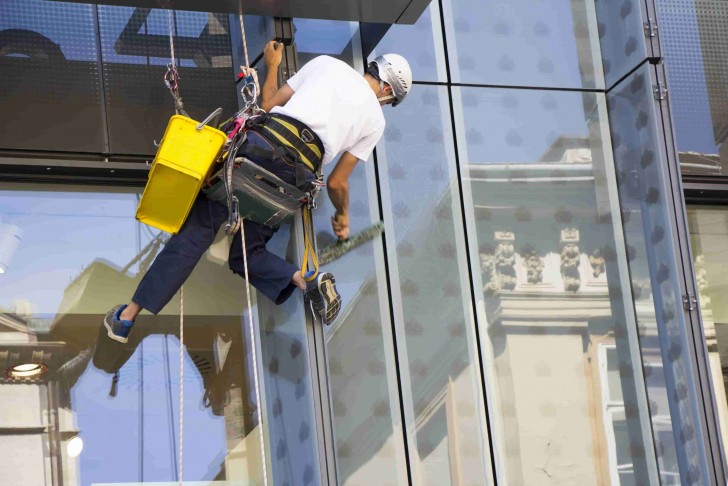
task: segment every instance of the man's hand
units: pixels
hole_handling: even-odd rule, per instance
[[[349,185],[348,181],[350,176],[358,162],[358,158],[347,151],[343,153],[327,180],[327,191],[331,202],[336,210],[336,214],[332,219],[332,228],[337,237],[341,240],[349,238]]]
[[[349,238],[349,219],[348,214],[342,214],[337,212],[331,220],[332,224],[332,228],[336,236],[341,240],[345,240]]]
[[[282,61],[284,45],[275,41],[269,41],[264,48],[264,61],[267,67],[267,74],[261,90],[261,101],[260,106],[262,110],[268,112],[273,108],[277,106],[284,106],[295,92],[285,83],[279,90],[278,85],[278,75],[279,67]]]
[[[284,48],[283,44],[276,41],[269,41],[266,45],[264,49],[264,61],[269,70],[275,70],[278,68],[282,61],[283,52]]]

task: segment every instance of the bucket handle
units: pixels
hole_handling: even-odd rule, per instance
[[[216,123],[223,110],[221,106],[215,110],[205,119],[196,126],[196,129],[199,131],[213,119],[214,119]]]

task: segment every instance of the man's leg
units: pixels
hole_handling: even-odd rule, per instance
[[[105,318],[104,323],[108,330],[109,337],[125,343],[134,320],[143,308],[156,315],[172,298],[189,276],[201,257],[212,243],[220,226],[227,219],[227,207],[217,202],[211,201],[201,194],[194,204],[186,221],[178,234],[172,236],[166,244],[142,279],[129,304],[115,307]]]
[[[267,250],[266,245],[276,230],[248,220],[244,221],[247,256],[248,271],[250,282],[256,289],[277,304],[281,304],[287,300],[296,288],[305,289],[305,284],[297,267]],[[243,252],[240,232],[234,236],[230,249],[229,262],[230,269],[245,279]]]
[[[331,273],[320,273],[314,281],[306,282],[298,268],[266,250],[265,245],[275,231],[262,225],[246,222],[245,231],[250,283],[278,305],[289,298],[296,287],[304,291],[315,313],[319,314],[326,325],[330,323],[337,317],[341,304],[341,298],[335,286],[335,281]],[[294,166],[281,158],[272,160],[251,158],[252,161],[270,171],[289,184],[296,185],[296,172]],[[244,277],[242,244],[240,242],[240,235],[236,235],[230,254],[229,263],[232,270]],[[274,146],[258,133],[250,131],[248,135],[247,143],[272,151]],[[306,173],[310,182],[314,177],[313,173]],[[251,269],[251,264],[256,270],[255,275]]]

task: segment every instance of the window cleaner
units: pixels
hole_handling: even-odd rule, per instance
[[[259,84],[249,65],[242,14],[240,19],[246,62],[243,90],[245,106],[224,128],[223,137],[207,124],[180,120],[179,135],[187,135],[208,159],[213,154],[211,166],[190,167],[173,162],[183,159],[193,149],[167,151],[175,160],[159,166],[179,171],[199,184],[205,184],[219,152],[225,161],[222,169],[217,171],[204,192],[197,194],[184,187],[195,196],[178,230],[173,234],[147,271],[128,304],[118,305],[109,311],[103,321],[109,338],[123,343],[127,341],[137,315],[143,308],[156,314],[169,302],[176,292],[180,292],[180,342],[184,343],[184,297],[182,285],[213,241],[218,229],[224,224],[228,234],[241,234],[232,240],[228,263],[232,271],[245,279],[246,292],[250,306],[250,285],[277,304],[285,302],[297,288],[303,291],[305,299],[324,324],[331,324],[340,312],[341,300],[332,274],[306,270],[309,257],[316,268],[316,256],[307,233],[302,270],[265,249],[280,223],[269,218],[279,203],[258,190],[266,185],[292,193],[283,198],[288,202],[295,198],[304,208],[304,225],[309,227],[316,192],[323,186],[321,167],[341,154],[326,183],[328,195],[336,210],[332,220],[333,233],[341,240],[349,239],[349,177],[358,162],[367,160],[383,133],[385,124],[381,106],[400,104],[410,90],[412,78],[408,62],[397,54],[387,54],[373,59],[363,76],[345,63],[328,56],[319,56],[311,61],[279,88],[277,77],[284,47],[273,40],[265,46],[264,58],[268,73],[260,91],[261,107],[257,105]],[[179,89],[174,52],[172,12],[168,11],[171,59],[165,81],[175,101],[175,112],[186,119]],[[240,203],[247,196],[251,203],[261,203],[265,214],[254,218],[256,209]],[[255,344],[253,356],[256,397],[260,403]],[[249,307],[249,330],[253,339],[255,335],[252,312]],[[164,137],[160,148],[162,152],[174,137]],[[225,193],[225,202],[219,199],[220,190]],[[210,122],[218,114],[214,112],[205,122]],[[178,136],[179,144],[191,143]],[[180,464],[182,456],[180,431]],[[181,352],[180,375],[183,370]]]
[[[314,58],[278,89],[277,75],[284,47],[272,40],[265,46],[264,57],[268,74],[260,90],[261,106],[257,105],[258,85],[246,59],[243,109],[225,125],[220,151],[225,162],[212,176],[203,178],[204,191],[196,195],[183,222],[150,266],[128,304],[119,305],[110,310],[103,322],[111,339],[125,343],[141,309],[157,314],[179,290],[183,306],[182,285],[213,241],[218,229],[224,224],[227,232],[241,235],[232,239],[228,263],[232,271],[244,278],[250,305],[250,285],[277,304],[284,303],[297,288],[303,291],[305,299],[324,324],[331,324],[340,312],[341,300],[332,274],[307,271],[308,259],[317,267],[313,246],[307,234],[303,268],[299,269],[265,248],[289,209],[283,202],[294,201],[304,207],[304,225],[309,227],[316,192],[323,186],[321,168],[341,154],[327,181],[327,192],[336,210],[332,223],[333,232],[341,240],[349,239],[349,177],[358,162],[367,160],[383,133],[385,124],[381,106],[399,104],[410,90],[412,78],[407,60],[395,54],[380,55],[370,63],[364,76],[343,62],[328,56]],[[203,151],[207,156],[216,151],[212,141],[219,143],[220,136],[211,126],[208,138],[197,136],[205,131],[205,124],[188,124],[183,130],[206,147]],[[178,89],[175,59],[167,76],[177,112],[184,111]],[[277,200],[270,195],[281,190],[291,193]],[[198,183],[204,167],[190,176]],[[171,22],[170,20],[170,48],[174,57]],[[252,312],[248,312],[253,336]],[[160,151],[170,139],[164,139]]]

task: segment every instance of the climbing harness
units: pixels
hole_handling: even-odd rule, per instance
[[[273,228],[291,220],[298,210],[302,209],[304,217],[304,255],[301,270],[306,281],[313,281],[318,274],[318,264],[311,236],[311,210],[316,208],[316,197],[323,184],[321,165],[324,153],[324,146],[313,131],[297,120],[278,114],[266,114],[257,104],[259,86],[255,70],[246,66],[241,68],[243,108],[220,126],[229,136],[222,157],[224,161],[223,167],[210,179],[210,184],[204,190],[208,198],[227,204],[229,217],[225,227],[226,234],[233,235],[240,229],[242,220],[248,220]],[[277,176],[251,161],[247,157],[273,159],[283,158],[295,166],[296,186],[284,182]],[[276,147],[273,151],[246,144],[249,130],[253,131]],[[314,174],[314,181],[307,182],[306,172]],[[309,260],[312,267],[309,271]]]

